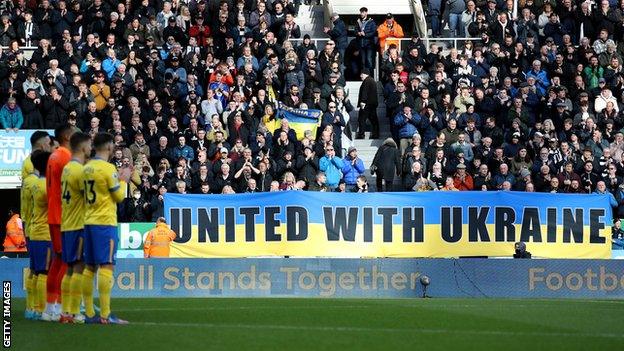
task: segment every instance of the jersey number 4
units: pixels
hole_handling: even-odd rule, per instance
[[[67,182],[62,182],[62,199],[65,200],[66,204],[69,204],[71,199],[71,195],[69,190],[68,187]]]
[[[94,186],[95,182],[94,180],[86,180],[84,181],[85,191],[85,199],[88,204],[92,204],[95,203],[96,199],[96,194],[94,190]]]

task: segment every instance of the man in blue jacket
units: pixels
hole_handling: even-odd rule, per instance
[[[331,20],[333,24],[333,28],[331,29],[328,27],[324,27],[324,31],[336,44],[336,48],[340,54],[340,59],[344,64],[344,60],[346,49],[348,46],[348,35],[347,28],[344,22],[337,13],[332,13]]]
[[[350,188],[356,185],[358,177],[364,173],[365,167],[363,161],[358,157],[357,153],[357,149],[354,147],[349,147],[347,156],[343,160],[343,166],[342,168],[343,178],[348,187]]]
[[[186,140],[184,136],[181,136],[178,138],[179,144],[173,151],[173,156],[175,160],[177,160],[181,157],[183,157],[190,163],[194,158],[194,152],[192,148],[190,146],[186,145]]]
[[[362,67],[372,70],[374,65],[374,55],[376,51],[377,25],[372,19],[368,17],[368,10],[365,6],[360,9],[360,17],[357,22],[356,35],[359,45],[362,62]]]
[[[406,148],[411,144],[412,138],[415,134],[419,134],[418,127],[421,122],[421,116],[417,113],[413,114],[411,106],[404,106],[401,112],[396,115],[394,119],[394,124],[397,130],[400,141],[400,151],[402,156]]]
[[[326,178],[326,185],[331,189],[336,188],[339,182],[342,177],[343,160],[339,157],[335,156],[335,151],[333,146],[327,146],[325,149],[325,155],[319,161],[319,167],[322,172],[325,172]]]

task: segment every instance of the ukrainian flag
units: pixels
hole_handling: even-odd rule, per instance
[[[282,118],[288,120],[290,128],[295,130],[298,140],[302,140],[306,130],[310,130],[313,137],[316,137],[317,129],[321,125],[322,111],[314,109],[297,109],[286,106],[280,101],[276,121],[276,127],[280,127]]]

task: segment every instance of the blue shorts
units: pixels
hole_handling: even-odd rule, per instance
[[[30,269],[33,274],[34,272],[34,268],[32,256],[32,250],[31,241],[29,237],[26,237],[26,243],[27,251],[29,254],[29,269]]]
[[[82,229],[78,230],[70,231],[65,231],[61,233],[62,239],[62,259],[64,263],[71,264],[83,260],[84,230]]]
[[[34,273],[42,273],[48,271],[52,256],[52,246],[51,241],[33,241],[35,240],[29,242],[30,258],[30,266]]]
[[[118,243],[117,226],[95,225],[85,225],[84,230],[84,260],[86,264],[91,265],[115,264],[115,259]]]

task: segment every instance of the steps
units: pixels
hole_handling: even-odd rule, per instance
[[[294,22],[300,26],[302,38],[305,34],[309,34],[313,38],[325,38],[326,36],[323,30],[324,26],[324,10],[322,5],[305,5],[300,5],[298,14]]]
[[[391,136],[390,126],[386,114],[386,107],[384,102],[382,85],[378,82],[378,99],[380,103],[377,112],[380,128],[380,139],[370,139],[370,132],[365,132],[365,139],[354,139],[354,145],[358,151],[358,155],[362,160],[366,168],[365,175],[369,181],[369,184],[373,190],[375,187],[374,177],[371,176],[369,169],[376,153],[378,149],[382,144],[385,139]],[[356,106],[358,99],[361,81],[347,81],[345,89],[348,93],[349,98],[356,109],[350,115],[350,123],[352,131],[356,131],[357,127],[358,107]]]
[[[365,132],[365,139],[355,139],[352,144],[358,149],[358,155],[362,160],[366,168],[365,174],[373,190],[375,187],[375,179],[370,174],[369,168],[379,147],[385,139],[391,136],[389,121],[386,117],[386,108],[383,96],[383,86],[378,82],[378,95],[379,105],[377,111],[380,128],[380,138],[376,140],[371,140],[369,131]],[[302,33],[302,37],[307,33],[313,38],[325,38],[327,37],[323,30],[324,24],[324,7],[321,5],[307,5],[303,4],[299,6],[299,11],[295,22],[300,26]],[[357,131],[358,126],[357,121],[359,108],[357,104],[361,81],[346,81],[345,90],[355,110],[351,112],[349,121],[352,131]],[[357,3],[357,10],[361,5]],[[388,12],[384,10],[384,13]],[[346,151],[342,154],[346,154]]]

